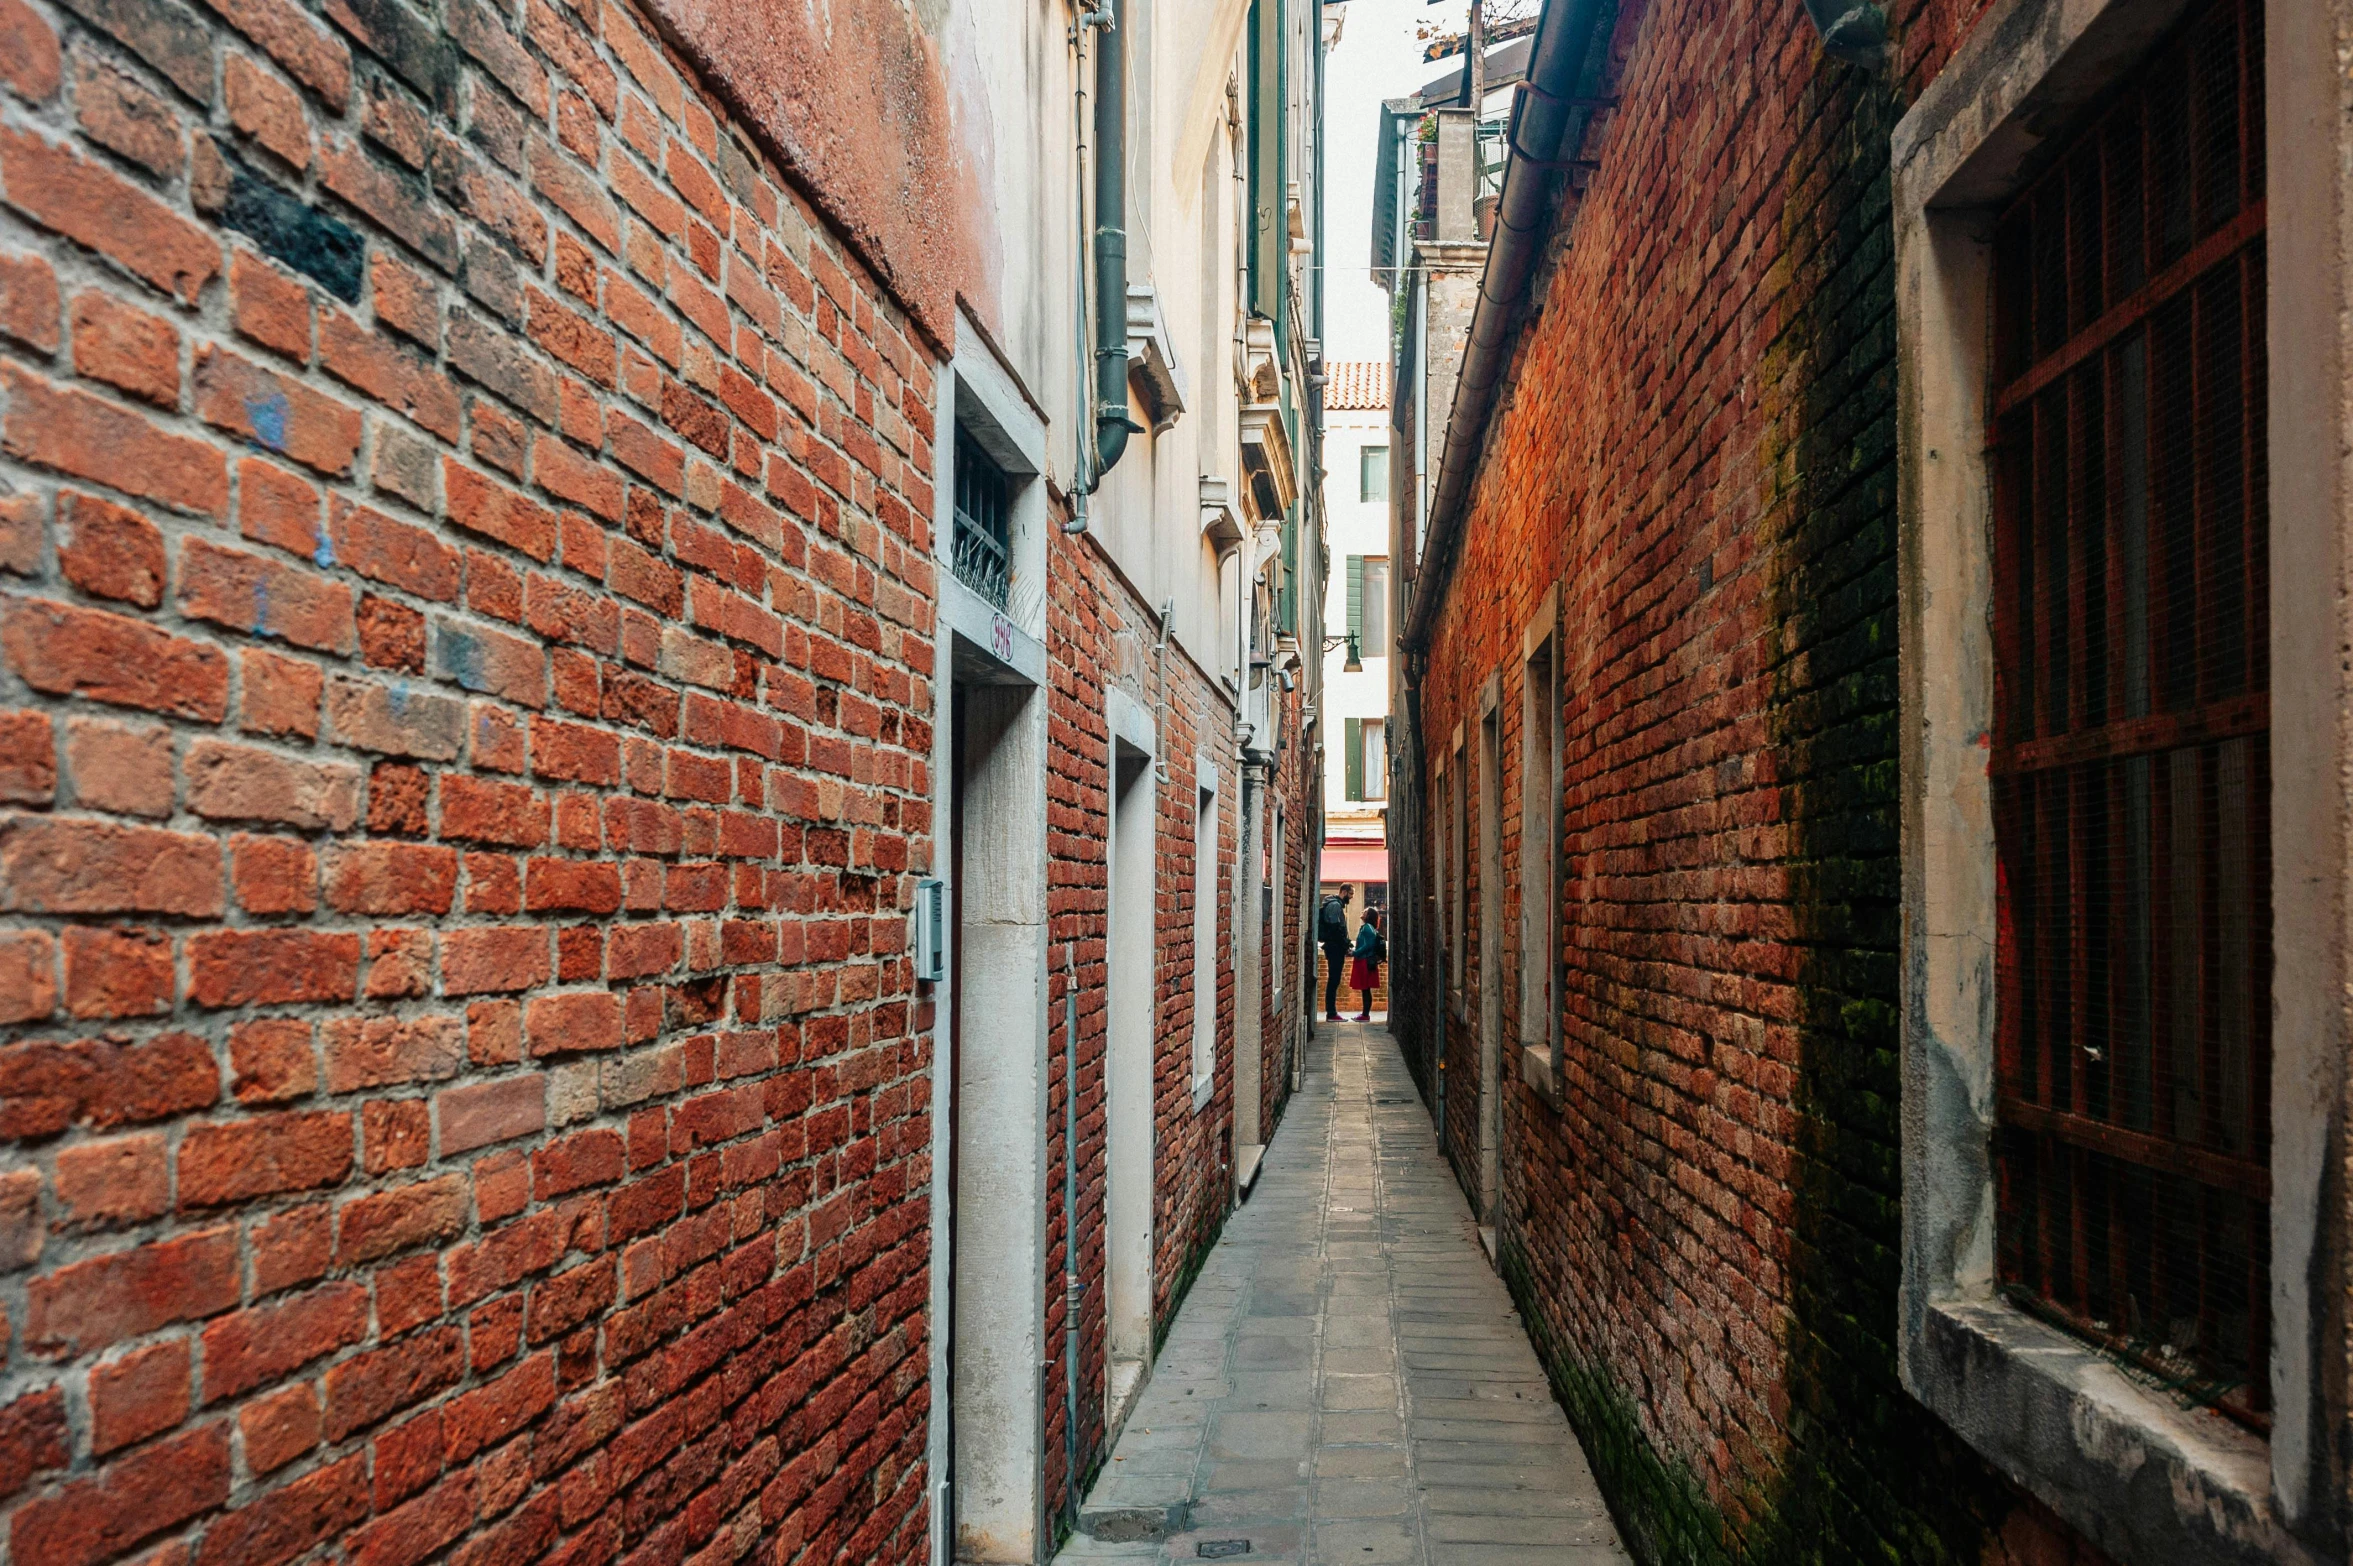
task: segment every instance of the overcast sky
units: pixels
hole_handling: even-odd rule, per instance
[[[1385,98],[1399,96],[1444,73],[1448,65],[1423,61],[1418,28],[1463,26],[1468,0],[1348,0],[1341,40],[1326,60],[1326,162],[1325,265],[1329,268],[1325,328],[1326,356],[1332,361],[1388,358],[1388,296],[1370,279],[1370,228],[1379,103]]]

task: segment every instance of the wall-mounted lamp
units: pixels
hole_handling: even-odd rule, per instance
[[[1348,650],[1343,666],[1343,673],[1359,673],[1363,671],[1359,650],[1357,633],[1350,632],[1343,635],[1328,635],[1323,638],[1322,647],[1325,655],[1344,642]]]

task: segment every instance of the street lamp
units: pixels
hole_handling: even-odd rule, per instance
[[[1343,635],[1327,635],[1322,640],[1322,650],[1327,655],[1331,650],[1345,642],[1348,650],[1342,672],[1353,673],[1363,672],[1356,633],[1350,632]]]

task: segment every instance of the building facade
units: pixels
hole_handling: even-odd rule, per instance
[[[1317,405],[1318,91],[1327,20],[1312,3],[1223,3],[1206,15],[1156,0],[1125,0],[1116,15],[978,3],[950,17],[955,79],[987,105],[966,123],[970,167],[991,173],[978,208],[1004,224],[967,294],[933,448],[953,474],[935,490],[941,536],[942,709],[932,733],[933,827],[949,942],[936,1001],[942,1068],[933,1076],[931,1446],[939,1533],[967,1560],[1041,1560],[1078,1520],[1086,1485],[1140,1388],[1159,1337],[1279,1118],[1303,1042],[1295,963],[1315,829],[1307,720],[1319,672],[1299,660],[1322,575]],[[1111,210],[1124,212],[1124,276],[1102,272]],[[1120,60],[1126,101],[1111,112],[1101,88],[1105,60]]]
[[[1300,0],[916,8],[271,0],[0,1],[0,1522],[11,1566],[157,1561],[1045,1560],[1066,1531],[1183,1290],[1281,1113],[1303,1041],[1298,931],[1312,879],[1321,596],[1318,94],[1333,14]]]
[[[1324,819],[1318,898],[1340,896],[1352,936],[1368,909],[1388,909],[1385,819],[1389,774],[1386,721],[1389,705],[1389,505],[1392,452],[1388,413],[1390,365],[1375,360],[1333,363],[1325,389],[1326,427],[1325,515],[1332,566],[1323,604],[1328,633],[1322,654],[1327,759],[1321,784]],[[1352,988],[1344,963],[1338,999],[1347,1014],[1387,1011],[1385,982],[1368,996]],[[1312,999],[1316,1006],[1331,994],[1329,966]]]
[[[2349,14],[2324,0],[1778,8],[1738,0],[1560,1],[1535,33],[1491,226],[1452,195],[1445,115],[1432,124],[1424,203],[1488,239],[1459,317],[1441,311],[1438,257],[1423,261],[1400,313],[1398,439],[1423,455],[1393,517],[1401,638],[1390,842],[1400,920],[1397,1025],[1458,1176],[1637,1553],[1657,1561],[2307,1562],[2346,1559],[2345,1222],[2336,1158],[2346,1101],[2342,611],[2348,534],[2344,418]]]
[[[1395,346],[1390,412],[1390,624],[1396,627],[1411,599],[1460,367],[1492,234],[1492,204],[1500,190],[1502,131],[1517,83],[1525,80],[1531,39],[1524,36],[1487,46],[1477,82],[1469,80],[1467,63],[1382,106],[1379,118],[1370,252],[1373,281],[1389,293]],[[1438,961],[1433,862],[1417,851],[1389,856],[1393,1007],[1424,1009],[1400,1021],[1402,1037],[1435,1037],[1437,993],[1427,984],[1398,986],[1398,974],[1428,972]],[[1419,689],[1408,660],[1394,657],[1388,665],[1389,818],[1417,822],[1430,806],[1420,734]],[[1436,1054],[1409,1051],[1409,1062],[1438,1106],[1445,1092]]]

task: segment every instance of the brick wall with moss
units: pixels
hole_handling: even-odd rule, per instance
[[[1901,1217],[1897,988],[1896,328],[1887,139],[1897,119],[1967,28],[1972,7],[1935,1],[1897,8],[1891,68],[1873,73],[1828,60],[1796,8],[1737,0],[1657,0],[1619,9],[1602,68],[1617,102],[1585,144],[1598,167],[1570,207],[1489,440],[1421,691],[1431,745],[1477,734],[1479,685],[1499,671],[1505,939],[1466,965],[1499,964],[1506,1041],[1517,1039],[1520,634],[1553,581],[1562,589],[1565,1061],[1557,1101],[1504,1074],[1499,1260],[1636,1555],[1649,1562],[2085,1562],[2097,1559],[1905,1394],[1895,1372]],[[1476,1171],[1475,1059],[1459,1022],[1449,1062],[1449,1145],[1466,1177]]]

